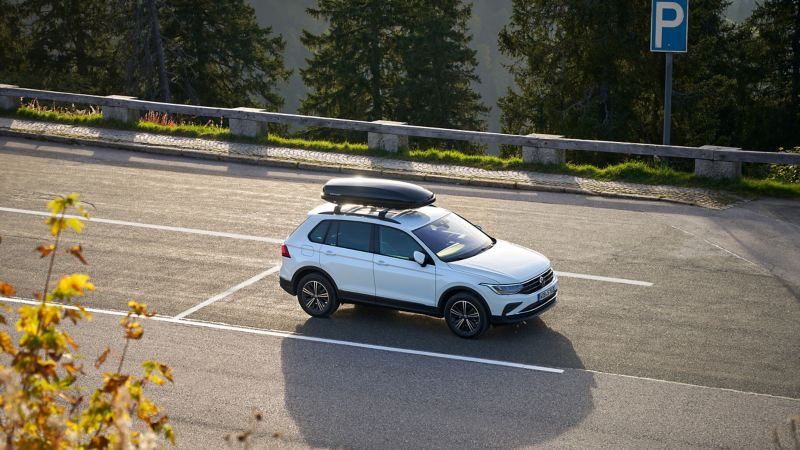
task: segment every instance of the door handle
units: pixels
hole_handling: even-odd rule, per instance
[[[326,250],[323,252],[327,255],[331,256],[335,255],[335,252],[330,250]]]
[[[389,265],[383,260],[378,260],[377,259],[376,264],[383,266]]]

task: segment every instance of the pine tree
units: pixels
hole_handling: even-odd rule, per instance
[[[421,0],[355,0],[318,0],[317,6],[308,10],[312,17],[329,22],[329,29],[317,35],[304,31],[301,39],[313,55],[301,74],[310,91],[303,100],[300,109],[300,113],[361,120],[397,120],[426,126],[477,129],[485,127],[481,116],[487,112],[471,84],[477,81],[475,51],[469,48],[470,37],[467,32],[467,22],[472,10],[460,0],[433,2]]]
[[[24,80],[28,71],[25,55],[30,41],[22,28],[21,12],[18,3],[7,0],[0,0],[0,36],[0,81],[4,84],[21,84]]]
[[[88,93],[107,93],[120,77],[120,69],[114,64],[109,63],[115,59],[116,40],[113,31],[113,10],[111,2],[103,0],[25,0],[17,3],[20,23],[24,29],[20,31],[30,42],[25,57],[28,68],[25,85],[39,88]]]
[[[404,70],[404,75],[392,94],[397,100],[397,110],[395,116],[398,120],[421,125],[437,127],[476,130],[485,128],[484,117],[489,109],[481,103],[481,97],[473,88],[472,83],[480,82],[475,72],[477,64],[476,51],[469,47],[471,37],[468,32],[467,22],[472,14],[471,7],[460,0],[446,0],[435,2],[424,0],[405,1],[401,18],[403,32],[399,38],[397,46]]]
[[[499,100],[503,131],[521,134],[533,132],[559,134],[575,137],[661,143],[664,65],[663,55],[649,52],[650,3],[613,0],[599,2],[540,0],[514,0],[511,22],[499,34],[500,49],[515,61],[510,68],[517,86]],[[692,3],[689,34],[689,53],[675,55],[673,109],[673,143],[693,145],[712,144],[731,144],[738,139],[736,128],[729,118],[736,116],[738,86],[731,66],[736,48],[730,39],[734,27],[722,18],[725,0],[697,0]]]
[[[734,24],[724,18],[728,2],[724,0],[696,0],[690,4],[689,33],[689,48],[687,53],[675,55],[673,95],[673,144],[699,146],[709,144],[739,147],[746,147],[746,136],[743,126],[745,102],[742,93],[743,85],[739,71],[745,56],[743,50],[744,43]],[[660,92],[657,107],[663,107],[663,57],[658,56],[660,71],[658,75]],[[660,114],[657,126],[661,126],[663,121]],[[661,132],[658,139],[653,141],[659,143]],[[649,28],[647,32],[649,46]]]
[[[154,0],[117,0],[119,13],[117,28],[123,31],[123,41],[126,45],[120,45],[117,56],[119,65],[124,68],[124,78],[120,93],[149,100],[156,100],[171,102],[172,98],[164,53],[164,40],[160,32],[161,28],[160,11],[163,7],[160,1]]]
[[[256,21],[254,10],[242,0],[219,1],[209,0],[22,0],[18,1],[0,0],[3,14],[0,18],[0,38],[4,44],[0,50],[0,74],[7,83],[19,80],[28,87],[102,94],[123,93],[141,98],[219,106],[265,106],[273,110],[282,108],[283,100],[276,92],[278,84],[285,81],[291,73],[283,65],[284,40],[279,36],[272,36],[270,28],[261,28]]]
[[[800,146],[800,0],[766,0],[757,6],[752,15],[743,25],[744,32],[749,39],[747,59],[750,67],[747,89],[753,98],[753,108],[748,112],[751,120],[749,132],[767,149],[774,150],[780,147],[789,147]]]
[[[395,104],[388,95],[397,84],[400,65],[395,46],[397,39],[396,20],[397,0],[319,0],[316,7],[306,10],[312,17],[329,22],[329,28],[318,36],[304,30],[300,40],[312,53],[312,58],[307,61],[308,67],[299,71],[310,91],[302,101],[299,109],[301,113],[369,121],[393,118]]]
[[[125,77],[124,82],[124,93],[145,99],[150,99],[171,102],[172,98],[164,48],[165,43],[161,33],[160,12],[163,8],[163,2],[155,0],[119,0],[119,29],[125,30],[124,41],[127,44],[120,47],[120,63],[124,68]]]
[[[170,84],[169,88],[174,101],[206,105],[231,107],[246,106],[264,106],[272,110],[281,109],[284,100],[276,91],[278,84],[284,82],[291,73],[284,68],[282,52],[286,43],[281,36],[272,36],[270,27],[262,28],[257,24],[254,10],[242,0],[217,1],[213,0],[169,0],[159,10],[166,67]]]

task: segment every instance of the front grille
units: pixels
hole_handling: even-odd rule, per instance
[[[523,289],[519,292],[522,294],[530,294],[539,290],[548,285],[553,280],[554,274],[551,268],[541,274],[527,281],[523,285]]]

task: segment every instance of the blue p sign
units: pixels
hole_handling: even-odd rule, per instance
[[[688,0],[652,0],[651,15],[651,46],[650,50],[654,52],[687,52],[688,28]]]

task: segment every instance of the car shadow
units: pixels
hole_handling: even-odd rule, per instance
[[[590,371],[568,370],[561,374],[369,349],[312,343],[286,338],[282,344],[282,368],[285,386],[285,406],[308,445],[316,447],[419,448],[458,447],[462,448],[513,447],[527,446],[555,438],[580,423],[593,410],[592,389],[595,379]],[[462,340],[452,335],[441,320],[376,308],[345,306],[329,319],[310,318],[296,329],[298,334],[408,349],[543,365],[559,362],[558,367],[582,369],[583,365],[569,339],[537,319],[523,326],[494,327],[480,340]]]

